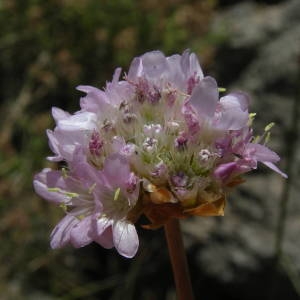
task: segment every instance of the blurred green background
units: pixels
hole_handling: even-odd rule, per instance
[[[246,177],[247,183],[230,196],[224,218],[192,218],[182,222],[183,229],[196,299],[298,299],[300,294],[300,242],[299,165],[300,157],[298,137],[299,125],[300,0],[283,1],[177,0],[48,0],[0,0],[0,212],[0,299],[113,299],[171,300],[176,299],[163,230],[149,231],[138,228],[141,246],[136,258],[129,260],[118,255],[115,250],[105,250],[95,244],[79,249],[50,250],[49,235],[56,222],[62,217],[62,211],[36,196],[32,187],[32,176],[45,167],[57,168],[55,164],[46,161],[45,156],[50,155],[45,130],[54,126],[50,113],[52,105],[74,112],[78,110],[80,94],[74,88],[81,83],[102,88],[107,80],[111,80],[114,68],[120,66],[126,71],[132,58],[150,50],[159,49],[169,56],[189,48],[198,55],[205,73],[216,77],[220,86],[231,90],[236,88],[248,91],[252,96],[251,109],[257,112],[257,130],[263,130],[264,126],[272,121],[276,122],[271,145],[283,158],[280,165],[289,175],[287,182],[264,168]]]

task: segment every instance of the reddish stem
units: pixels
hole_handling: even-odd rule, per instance
[[[173,274],[176,286],[176,291],[178,300],[192,300],[194,299],[190,277],[186,258],[180,226],[178,219],[172,219],[166,223],[164,227],[165,229],[165,233],[168,246],[171,263],[172,264]]]

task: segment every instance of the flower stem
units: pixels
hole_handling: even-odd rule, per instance
[[[166,238],[168,246],[171,263],[172,264],[173,274],[176,286],[176,291],[178,300],[192,300],[194,299],[190,277],[185,253],[184,248],[182,236],[178,219],[171,219],[164,225]]]

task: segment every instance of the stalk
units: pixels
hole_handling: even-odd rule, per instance
[[[193,292],[189,272],[185,252],[183,242],[180,226],[178,219],[171,219],[164,225],[166,238],[168,246],[169,254],[172,266],[174,279],[175,280],[177,299],[180,300],[194,300]]]

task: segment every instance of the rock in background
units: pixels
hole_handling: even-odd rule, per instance
[[[191,247],[191,252],[205,278],[198,279],[199,289],[197,293],[199,300],[202,293],[212,298],[240,299],[298,299],[300,283],[300,205],[299,196],[300,145],[296,135],[300,128],[299,116],[294,116],[300,103],[300,0],[294,0],[272,5],[264,5],[252,2],[242,2],[218,12],[213,27],[213,33],[225,41],[217,51],[214,71],[220,85],[228,90],[240,89],[249,92],[252,98],[251,110],[256,113],[256,133],[261,134],[268,123],[273,121],[277,124],[272,131],[272,137],[269,144],[282,158],[280,168],[289,172],[289,183],[261,165],[259,171],[244,177],[248,181],[229,196],[224,218],[195,219],[184,222],[183,226],[187,236],[187,242]],[[219,289],[211,289],[211,281],[207,278],[217,278],[220,284]],[[278,226],[282,229],[285,224],[282,239],[278,238]],[[279,263],[282,268],[276,268],[277,258],[281,252]],[[281,214],[286,204],[287,210],[286,216]]]

